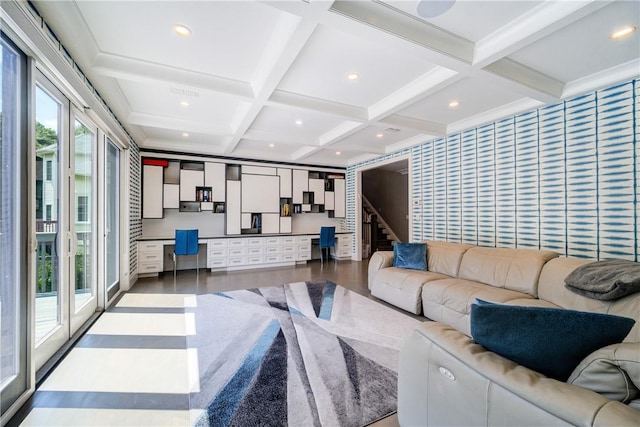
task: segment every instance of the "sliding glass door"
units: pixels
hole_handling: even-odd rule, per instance
[[[37,246],[36,253],[35,290],[35,364],[37,370],[61,347],[97,309],[96,222],[96,163],[97,128],[77,110],[71,111],[69,102],[57,88],[42,76],[38,74],[35,92],[35,138],[33,144],[36,155],[35,170],[35,225]]]
[[[29,378],[27,355],[28,351],[27,286],[26,270],[27,262],[27,208],[23,185],[26,179],[26,108],[26,57],[0,35],[0,222],[0,409],[2,414],[27,390]]]

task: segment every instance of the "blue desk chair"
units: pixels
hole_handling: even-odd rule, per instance
[[[335,247],[335,227],[330,227],[322,226],[320,230],[320,236],[318,240],[313,242],[313,244],[319,246],[321,254],[321,263],[323,266],[323,257],[324,249],[330,249],[331,247]],[[330,251],[327,252],[327,257],[331,256],[330,255]]]
[[[188,230],[175,230],[175,242],[173,254],[174,272],[174,281],[176,277],[177,256],[187,256],[196,255],[197,259],[197,279],[199,276],[199,266],[198,229],[190,229]]]

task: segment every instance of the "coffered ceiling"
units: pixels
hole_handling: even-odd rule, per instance
[[[344,166],[450,133],[472,127],[640,75],[640,32],[612,40],[611,33],[624,26],[640,27],[640,1],[508,1],[458,0],[445,14],[428,19],[417,16],[417,1],[154,1],[75,1],[36,1],[36,7],[142,149],[156,149],[308,164]],[[174,31],[175,24],[187,25],[192,34],[185,38]],[[355,80],[347,79],[350,73],[358,74]]]

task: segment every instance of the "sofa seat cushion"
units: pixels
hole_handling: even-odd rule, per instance
[[[370,287],[372,295],[389,303],[410,312],[414,314],[420,314],[422,310],[422,301],[421,292],[423,284],[430,281],[443,279],[449,277],[442,274],[428,271],[413,270],[393,267],[389,267],[378,271]]]
[[[447,323],[466,335],[470,337],[470,306],[478,299],[494,302],[505,303],[512,300],[535,299],[528,294],[492,286],[468,280],[449,278],[428,282],[422,289],[422,301],[424,316],[432,320]]]

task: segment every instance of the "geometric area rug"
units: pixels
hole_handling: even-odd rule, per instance
[[[189,337],[188,347],[197,348],[200,383],[199,391],[190,395],[190,408],[200,414],[195,420],[195,426],[363,426],[397,411],[397,377],[399,348],[404,338],[418,325],[419,321],[329,281],[315,281],[197,296],[197,305],[187,310],[194,313],[197,333]]]

